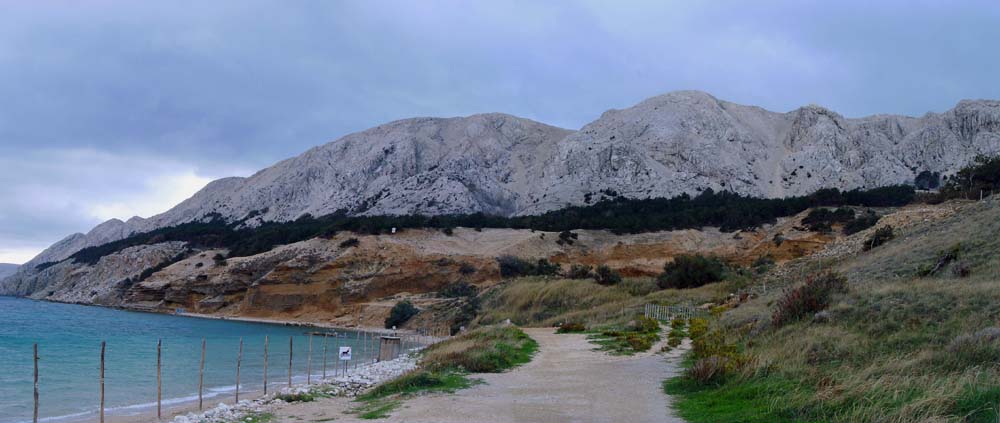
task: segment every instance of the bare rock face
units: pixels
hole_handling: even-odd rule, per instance
[[[684,193],[695,194],[706,189],[725,190],[757,197],[777,197],[805,195],[822,188],[853,189],[912,183],[916,175],[924,170],[950,175],[979,155],[1000,153],[998,122],[1000,115],[1000,101],[962,101],[956,108],[942,114],[928,114],[921,118],[881,115],[850,120],[819,106],[808,106],[786,113],[776,113],[756,107],[728,103],[701,92],[684,91],[651,98],[627,110],[612,110],[559,143],[557,155],[547,163],[538,193],[529,196],[537,201],[525,213],[538,213],[572,204],[581,204],[603,191],[634,198],[671,197]]]
[[[18,272],[5,280],[2,293],[8,295],[28,296],[32,298],[63,302],[110,305],[116,305],[125,291],[141,276],[142,272],[172,259],[186,250],[184,242],[168,242],[158,244],[134,246],[101,258],[95,265],[89,265],[65,261],[35,272]]]
[[[20,265],[4,263],[0,263],[0,280],[16,272],[19,266]]]
[[[699,91],[681,91],[654,97],[626,110],[612,110],[575,132],[504,114],[486,114],[457,118],[418,118],[396,121],[348,136],[280,162],[247,178],[225,178],[216,181],[167,212],[147,219],[111,220],[85,234],[70,235],[19,269],[18,281],[36,274],[38,264],[62,260],[84,247],[100,245],[138,232],[216,216],[253,226],[263,221],[289,221],[307,214],[318,216],[342,210],[355,215],[472,213],[477,212],[507,216],[534,214],[616,195],[634,198],[669,197],[714,189],[761,197],[778,197],[807,194],[821,188],[866,188],[911,182],[923,170],[951,174],[980,154],[1000,154],[1000,101],[963,101],[950,111],[918,117],[879,115],[851,120],[819,106],[807,106],[784,114],[722,101]]]

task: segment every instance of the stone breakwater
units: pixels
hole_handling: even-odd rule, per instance
[[[292,395],[310,394],[314,395],[354,397],[374,386],[416,369],[418,363],[415,356],[412,352],[393,360],[375,363],[362,367],[347,375],[334,378],[328,378],[312,385],[300,385],[282,389],[278,392],[253,400],[244,400],[232,405],[222,403],[202,413],[192,413],[175,416],[172,423],[231,423],[253,421],[253,416],[269,413],[287,404],[282,398]]]

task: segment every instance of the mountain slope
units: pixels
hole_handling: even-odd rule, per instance
[[[32,260],[26,268],[45,262],[61,260],[83,247],[99,245],[134,233],[217,215],[231,221],[249,218],[247,223],[293,220],[305,214],[320,215],[344,209],[354,214],[437,214],[481,212],[508,216],[538,213],[601,198],[601,192],[639,198],[676,196],[709,188],[762,197],[777,197],[807,193],[826,187],[848,189],[912,182],[917,173],[926,170],[950,174],[979,154],[1000,152],[1000,101],[963,101],[950,111],[917,117],[881,115],[852,120],[814,105],[783,113],[726,102],[697,91],[681,91],[654,97],[626,110],[612,110],[575,132],[504,114],[487,114],[456,118],[417,118],[393,122],[344,137],[263,170],[250,177],[219,179],[173,209],[149,219],[111,220],[88,233],[71,235]]]
[[[20,265],[4,263],[0,263],[0,280],[16,272],[19,266]]]

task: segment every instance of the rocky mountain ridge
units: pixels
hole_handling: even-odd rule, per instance
[[[916,117],[881,115],[850,119],[818,106],[808,106],[784,113],[722,101],[698,91],[681,91],[650,98],[628,109],[609,111],[576,132],[505,114],[485,114],[456,118],[418,118],[395,121],[333,141],[244,178],[225,178],[216,181],[165,213],[147,219],[109,220],[86,234],[74,234],[52,246],[22,268],[21,272],[32,272],[37,264],[62,260],[78,250],[153,229],[215,216],[252,225],[265,221],[289,221],[306,214],[321,215],[344,209],[353,214],[438,214],[479,212],[509,216],[540,213],[570,205],[584,205],[609,193],[634,198],[668,197],[710,189],[761,197],[777,197],[806,194],[820,188],[863,188],[911,182],[921,170],[950,174],[979,154],[1000,153],[1000,102],[988,100],[963,101],[949,111]]]

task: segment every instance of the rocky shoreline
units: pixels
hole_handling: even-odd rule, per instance
[[[324,380],[312,385],[301,385],[283,388],[278,392],[253,400],[244,400],[234,405],[222,403],[208,410],[198,413],[191,412],[174,416],[172,423],[242,423],[256,416],[272,412],[291,403],[281,399],[305,394],[319,396],[342,397],[355,397],[370,388],[383,382],[393,379],[417,368],[416,349],[395,359],[371,364],[358,369],[348,375]]]

